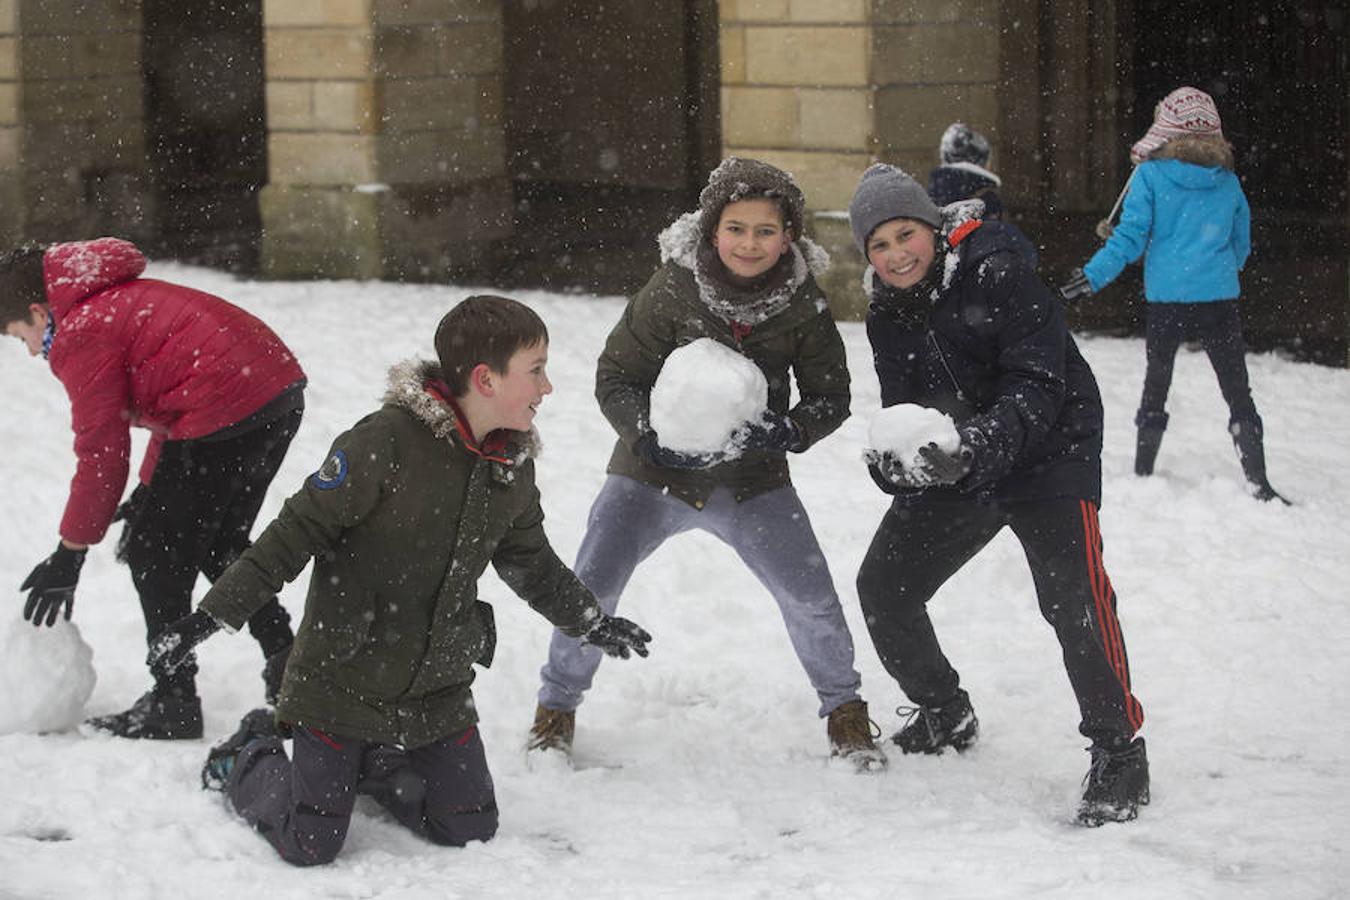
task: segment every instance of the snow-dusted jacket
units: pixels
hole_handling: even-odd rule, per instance
[[[1100,502],[1103,413],[1097,384],[1067,328],[1060,304],[1024,261],[1003,224],[970,218],[969,208],[959,205],[943,209],[945,250],[934,264],[933,285],[922,298],[889,288],[869,266],[864,279],[870,299],[866,325],[885,407],[905,403],[937,409],[952,417],[960,429],[973,428],[975,456],[973,472],[954,487],[924,489],[974,492],[1007,501],[1072,496]],[[917,493],[894,485],[872,468],[873,477],[882,488],[903,498]]]
[[[474,661],[489,662],[496,639],[490,607],[478,601],[477,583],[490,563],[513,591],[565,633],[578,637],[601,612],[593,596],[558,558],[546,539],[533,459],[538,443],[534,432],[495,431],[476,446],[449,404],[435,364],[408,362],[393,368],[383,406],[335,439],[326,461],[284,505],[280,514],[205,595],[200,607],[230,628],[241,628],[255,611],[314,559],[306,604],[283,681],[277,716],[286,722],[368,740],[418,747],[465,728],[478,720],[471,690]]]
[[[1150,302],[1205,302],[1237,299],[1240,293],[1239,274],[1250,253],[1250,213],[1248,203],[1232,167],[1231,152],[1219,141],[1181,137],[1168,142],[1137,168],[1123,205],[1120,221],[1107,242],[1083,268],[1093,290],[1100,290],[1120,273],[1124,266],[1144,256],[1145,298]]]
[[[634,454],[631,447],[649,428],[649,395],[666,358],[674,349],[700,338],[712,338],[750,358],[763,372],[768,384],[768,409],[791,417],[803,438],[802,450],[836,430],[849,415],[850,383],[843,343],[825,298],[813,276],[829,266],[826,252],[805,238],[791,244],[794,257],[790,302],[784,310],[748,330],[736,329],[701,300],[694,272],[697,247],[702,238],[696,212],[679,219],[661,234],[662,265],[629,303],[608,338],[597,367],[596,394],[601,410],[619,435],[607,471],[670,490],[672,495],[700,507],[718,485],[727,487],[739,501],[791,483],[785,452],[749,450],[739,457],[698,472],[651,466]],[[799,402],[789,410],[792,378],[796,379]]]
[[[56,326],[48,361],[69,394],[77,465],[60,529],[62,538],[87,545],[99,541],[107,530],[128,478],[131,444],[129,425],[146,427],[153,432],[140,471],[140,480],[150,481],[163,441],[203,437],[246,419],[305,376],[291,352],[262,321],[218,297],[178,285],[138,277],[146,266],[145,258],[133,244],[113,238],[53,245],[43,256],[46,293]]]

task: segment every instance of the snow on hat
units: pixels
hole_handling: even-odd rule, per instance
[[[730,203],[746,199],[766,198],[777,202],[783,214],[785,228],[793,228],[797,236],[801,234],[805,204],[804,195],[790,174],[767,163],[757,160],[732,156],[724,159],[710,175],[708,182],[699,195],[700,216],[699,221],[702,234],[711,237],[716,231],[723,209]]]
[[[967,162],[983,167],[987,165],[990,155],[990,145],[986,137],[960,122],[955,122],[948,126],[942,136],[939,150],[941,163],[945,165],[960,162]]]
[[[1170,92],[1155,108],[1153,123],[1143,137],[1132,146],[1131,153],[1135,159],[1144,159],[1169,140],[1185,135],[1210,135],[1222,138],[1221,120],[1216,105],[1210,96],[1197,88],[1185,86]]]
[[[941,215],[938,208],[925,189],[912,177],[897,167],[882,163],[875,163],[864,172],[849,205],[849,219],[855,241],[860,251],[866,256],[866,241],[878,226],[891,219],[908,218],[923,222],[936,229],[941,226]]]

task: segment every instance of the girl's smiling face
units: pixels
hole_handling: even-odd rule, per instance
[[[753,198],[728,203],[722,210],[713,242],[722,263],[734,275],[748,279],[757,277],[772,268],[787,251],[791,241],[790,234],[784,227],[781,209],[775,201],[764,198]]]
[[[886,221],[876,228],[868,238],[866,246],[868,260],[882,280],[894,287],[903,289],[912,287],[920,282],[932,266],[935,256],[935,230],[924,222],[906,218],[898,218]]]

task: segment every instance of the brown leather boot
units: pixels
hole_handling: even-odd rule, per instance
[[[878,771],[886,767],[887,760],[883,752],[876,745],[874,739],[881,731],[870,720],[866,703],[860,699],[843,703],[830,713],[827,720],[827,732],[831,746],[831,755],[851,762],[858,772]]]
[[[537,705],[534,722],[530,730],[527,743],[527,752],[558,751],[570,758],[575,730],[575,710],[553,710]]]

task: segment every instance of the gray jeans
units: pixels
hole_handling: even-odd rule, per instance
[[[623,476],[610,474],[590,510],[587,527],[574,569],[579,578],[596,596],[605,613],[613,614],[634,569],[669,537],[694,529],[705,530],[731,547],[776,600],[796,654],[820,700],[822,717],[843,703],[859,698],[860,677],[854,666],[854,647],[828,567],[798,495],[790,485],[738,503],[727,489],[718,487],[700,510],[656,488]],[[541,705],[558,711],[575,709],[591,685],[602,656],[601,651],[554,630],[538,698]]]

